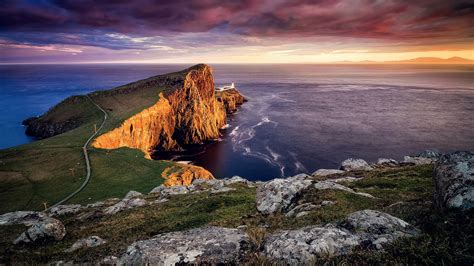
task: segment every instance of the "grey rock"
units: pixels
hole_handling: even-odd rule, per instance
[[[257,204],[257,208],[261,213],[268,214],[273,213],[279,211],[285,211],[291,204],[295,198],[313,183],[313,181],[309,179],[304,179],[310,176],[306,176],[299,175],[291,177],[285,179],[279,178],[266,182],[262,185],[258,187],[256,196]]]
[[[431,164],[435,162],[436,160],[437,159],[422,157],[404,156],[402,163],[407,164],[418,165],[422,165]]]
[[[361,179],[363,178],[359,178],[347,176],[346,177],[342,177],[333,179],[328,179],[327,181],[338,183],[341,182],[353,182]]]
[[[144,199],[138,198],[134,198],[130,199],[124,199],[121,201],[105,209],[104,212],[106,214],[115,214],[124,210],[131,209],[137,207],[145,206],[147,203]]]
[[[441,209],[452,208],[464,210],[470,209],[474,207],[474,152],[456,152],[454,153],[441,156],[435,166],[434,176],[435,186],[434,200],[436,205]]]
[[[426,150],[416,155],[416,157],[422,157],[427,158],[438,159],[442,154],[436,151],[430,150]]]
[[[341,165],[340,169],[346,171],[355,171],[357,170],[366,171],[374,169],[364,160],[362,159],[356,159],[351,158],[344,160],[341,164]]]
[[[112,265],[119,265],[120,259],[118,257],[114,256],[108,256],[104,258],[97,264],[103,265],[101,264]]]
[[[177,195],[190,193],[190,191],[187,186],[179,185],[181,186],[168,186],[160,185],[152,190],[150,193],[160,193],[160,196],[163,197],[167,197],[171,195]]]
[[[246,179],[239,176],[234,176],[231,178],[227,179],[223,179],[224,184],[227,185],[233,184],[236,183],[243,183],[248,185],[252,185],[252,182]]]
[[[351,214],[340,225],[310,226],[295,230],[291,230],[281,231],[271,235],[265,239],[263,253],[270,258],[288,264],[307,264],[313,261],[318,256],[336,255],[347,254],[355,247],[381,249],[385,244],[390,243],[400,237],[409,237],[418,235],[418,230],[402,220],[382,212],[367,210],[363,210]]]
[[[131,190],[133,191],[129,191],[124,198],[125,199],[130,199],[140,197],[144,196],[143,195],[142,193],[135,191]]]
[[[242,260],[249,250],[251,245],[248,236],[240,230],[220,227],[205,227],[186,231],[166,233],[158,235],[151,239],[136,242],[129,246],[126,252],[120,259],[120,264],[147,264],[174,265],[178,263],[207,264],[234,264]]]
[[[318,169],[317,171],[313,172],[312,176],[326,176],[331,175],[344,173],[346,171],[335,169]]]
[[[63,239],[66,234],[66,230],[62,222],[53,218],[49,218],[34,224],[26,231],[21,234],[13,243],[16,244],[26,243],[30,243],[47,240],[54,240],[58,241]]]
[[[233,188],[226,187],[223,187],[219,188],[214,188],[211,190],[211,194],[223,193],[225,192],[234,191],[237,189]]]
[[[370,198],[375,198],[375,197],[367,193],[357,192],[352,189],[332,181],[326,180],[327,181],[322,181],[315,183],[314,187],[319,190],[325,190],[329,189],[346,191],[346,192]]]
[[[327,200],[325,200],[321,202],[321,206],[328,206],[336,204],[336,202]]]
[[[77,240],[70,248],[65,251],[68,252],[73,252],[79,249],[85,248],[89,248],[98,246],[106,243],[106,241],[101,238],[97,236],[91,236],[89,237]]]
[[[359,245],[361,240],[357,235],[353,234],[347,230],[338,228],[333,225],[327,225],[322,227],[314,226],[306,227],[299,229],[282,231],[269,236],[265,241],[263,253],[269,258],[289,264],[305,264],[313,261],[316,256],[329,254],[334,255],[344,254],[348,252],[354,247]]]
[[[372,210],[363,210],[352,213],[341,223],[341,227],[345,228],[359,235],[361,239],[363,239],[365,244],[370,243],[372,248],[381,249],[383,244],[392,242],[400,237],[409,237],[416,236],[419,232],[418,230],[406,222],[398,218],[383,212]]]
[[[42,212],[28,211],[18,211],[14,212],[7,213],[0,215],[0,225],[8,225],[23,224],[29,226],[30,226],[36,223],[43,221],[48,218],[49,218],[46,214]]]
[[[385,158],[379,158],[377,161],[376,165],[378,166],[389,167],[395,167],[399,166],[399,162],[393,159]]]
[[[170,200],[166,198],[160,198],[162,199],[158,199],[153,202],[156,204],[160,204],[166,202],[167,202]]]
[[[65,215],[70,214],[74,214],[80,212],[83,208],[81,205],[77,204],[72,204],[68,205],[60,205],[53,207],[49,209],[49,214],[54,217],[57,216]]]
[[[299,213],[304,212],[307,214],[309,210],[310,211],[320,208],[320,205],[316,205],[311,203],[303,203],[305,204],[298,205],[286,213],[285,216],[290,217],[294,216],[298,217]]]

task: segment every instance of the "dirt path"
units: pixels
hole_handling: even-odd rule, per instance
[[[91,176],[91,172],[90,161],[87,148],[92,139],[100,132],[104,125],[108,117],[108,116],[107,112],[98,105],[87,95],[85,96],[99,109],[104,113],[104,118],[100,126],[94,134],[92,134],[82,147],[85,161],[86,163],[86,174],[85,179],[82,185],[75,191],[62,200],[53,205],[49,208],[48,209],[62,204],[66,202],[83,190],[86,187],[90,180]]]

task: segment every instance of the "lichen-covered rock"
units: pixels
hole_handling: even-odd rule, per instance
[[[129,191],[124,198],[125,199],[130,199],[139,197],[143,196],[143,194],[139,192],[135,191],[131,190],[133,191]]]
[[[330,255],[335,255],[347,253],[354,247],[360,244],[360,239],[357,235],[353,234],[347,230],[338,228],[333,225],[327,225],[321,227],[315,226],[305,227],[300,229],[283,231],[274,234],[265,239],[264,250],[264,254],[268,257],[275,260],[290,264],[305,264],[311,262],[318,256],[329,254]]]
[[[158,235],[151,239],[136,242],[129,246],[126,252],[120,259],[120,264],[146,264],[173,265],[181,263],[204,264],[235,264],[241,261],[250,249],[251,245],[248,236],[240,230],[220,227],[205,227],[186,231],[166,233]]]
[[[400,237],[410,237],[418,235],[418,230],[413,227],[404,221],[385,213],[371,210],[363,210],[350,214],[340,225],[311,226],[293,230],[281,231],[271,235],[265,239],[263,253],[271,259],[288,264],[308,264],[314,261],[316,257],[321,256],[348,254],[355,247],[375,249],[381,249],[385,244],[390,243]]]
[[[351,158],[344,160],[341,164],[340,169],[346,171],[355,171],[359,170],[364,171],[372,170],[373,169],[365,160],[361,159],[356,159]]]
[[[325,181],[320,181],[316,183],[315,183],[314,187],[319,190],[325,190],[329,189],[346,191],[346,192],[370,198],[374,198],[374,196],[370,195],[371,194],[361,192],[357,192],[352,189],[332,181],[327,180]]]
[[[314,176],[326,176],[331,175],[344,173],[346,171],[335,169],[319,169],[312,174]]]
[[[126,199],[126,198],[121,201],[105,209],[104,212],[106,214],[115,214],[124,210],[131,209],[137,207],[145,206],[147,204],[146,200],[140,198],[136,198]]]
[[[430,150],[426,150],[416,155],[416,157],[422,157],[427,158],[438,159],[442,154],[436,151]]]
[[[13,242],[14,244],[31,243],[49,240],[54,240],[58,241],[63,239],[66,234],[66,230],[62,222],[56,219],[52,218],[48,218],[44,220],[34,224],[26,231],[24,232]]]
[[[73,252],[79,249],[84,248],[89,248],[98,246],[106,243],[107,242],[98,236],[91,236],[89,237],[77,240],[70,248],[65,251],[68,252]]]
[[[49,218],[46,214],[42,212],[28,211],[17,211],[15,212],[6,213],[1,215],[0,216],[0,225],[8,225],[23,224],[29,226],[39,222],[43,221],[48,218]]]
[[[365,244],[370,243],[370,247],[381,249],[384,244],[389,243],[400,237],[406,237],[415,236],[418,234],[418,230],[406,222],[400,219],[383,212],[372,210],[362,210],[350,214],[341,224],[341,226],[359,235],[360,238],[363,239]]]
[[[306,175],[296,175],[298,176],[290,177],[285,179],[279,178],[266,182],[262,185],[258,187],[256,196],[257,204],[257,208],[261,213],[268,214],[280,211],[286,210],[291,204],[296,197],[304,190],[310,186],[314,182]]]
[[[456,152],[454,153],[441,156],[435,166],[434,178],[435,186],[434,201],[439,208],[455,208],[465,210],[470,209],[474,207],[474,152]]]
[[[321,207],[323,205],[317,205],[310,203],[304,203],[299,205],[298,205],[293,208],[286,213],[285,216],[289,217],[296,216],[298,217],[298,214],[302,213],[306,213],[310,211],[312,211]]]
[[[53,207],[52,206],[49,210],[49,214],[54,217],[54,216],[58,216],[70,214],[74,214],[79,212],[84,208],[79,204],[72,204],[68,205],[60,205]]]

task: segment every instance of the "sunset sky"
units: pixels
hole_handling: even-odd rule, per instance
[[[55,0],[21,1],[1,0],[0,5],[0,63],[79,63],[90,62],[207,63],[302,63],[369,60],[378,61],[402,60],[418,57],[438,57],[445,58],[456,56],[474,59],[474,1],[440,0],[393,1],[377,0],[322,0],[316,1],[294,0],[184,0],[164,1],[142,0]]]

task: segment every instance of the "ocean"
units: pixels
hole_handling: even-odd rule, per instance
[[[445,152],[474,149],[474,66],[438,65],[271,65],[212,65],[217,86],[234,82],[237,88],[249,99],[237,112],[229,117],[229,128],[224,131],[221,139],[175,159],[193,162],[209,170],[217,177],[227,177],[238,175],[255,180],[263,180],[300,173],[310,173],[320,168],[337,168],[342,160],[351,157],[374,161],[382,156],[401,160],[404,155],[414,154],[429,149]],[[6,148],[34,141],[25,135],[21,123],[23,119],[43,113],[67,96],[87,93],[95,90],[106,89],[151,76],[181,70],[190,65],[157,65],[98,64],[94,65],[0,65],[0,148]]]

